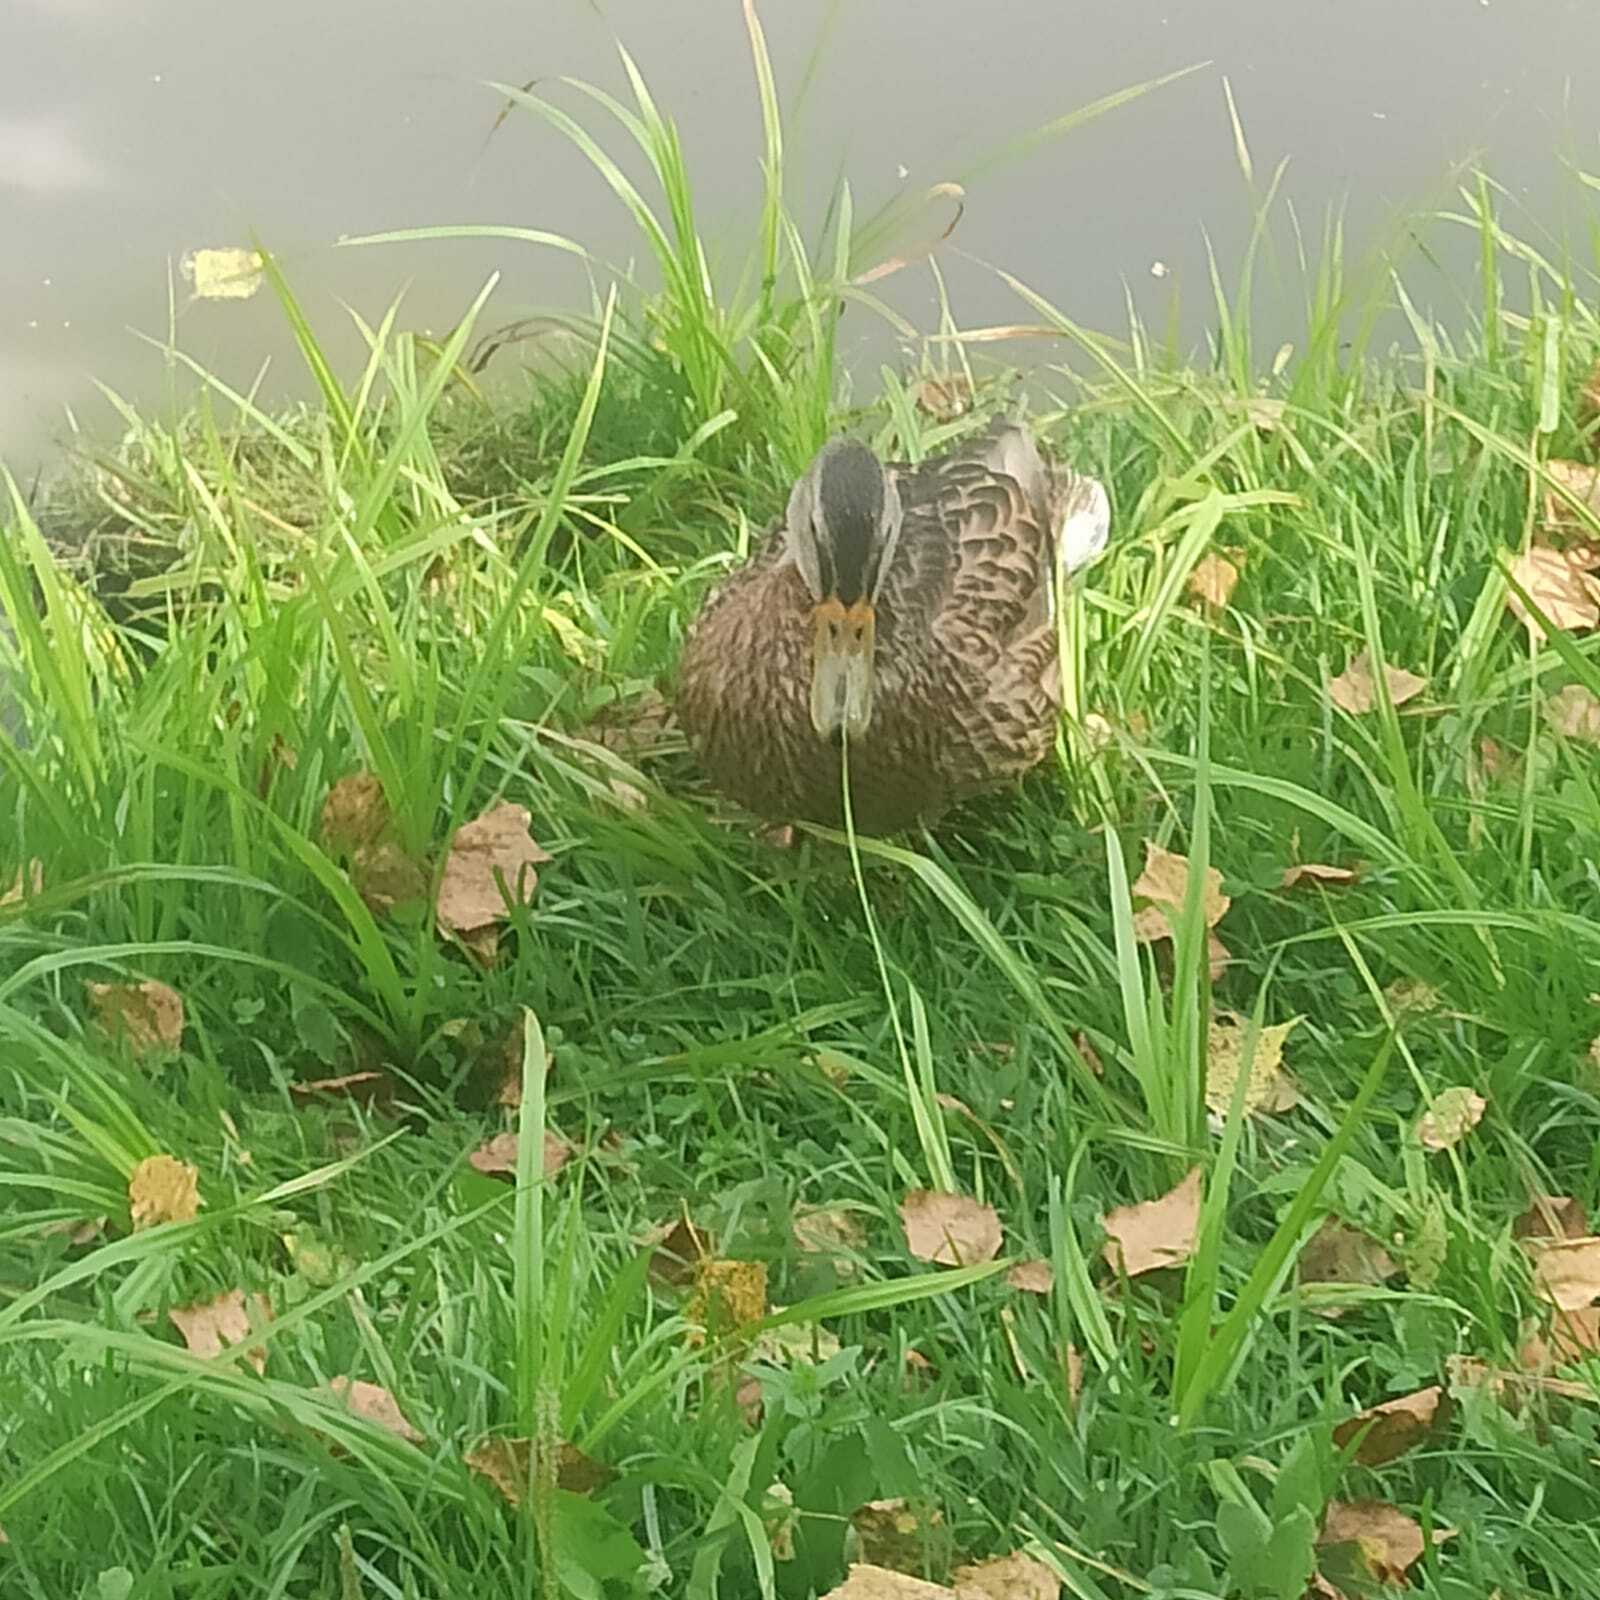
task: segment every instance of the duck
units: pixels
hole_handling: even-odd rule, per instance
[[[785,512],[769,525],[753,556],[710,593],[684,638],[676,697],[677,720],[706,778],[724,797],[771,824],[811,823],[884,835],[930,825],[961,801],[1020,780],[1053,749],[1062,706],[1056,606],[1065,581],[1107,547],[1111,518],[1108,493],[1098,479],[1049,463],[1036,438],[1018,422],[1005,420],[918,464],[886,462],[866,444],[843,434],[829,439],[792,486]]]

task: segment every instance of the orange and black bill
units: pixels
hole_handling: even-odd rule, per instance
[[[810,702],[812,722],[818,734],[829,741],[858,740],[866,733],[872,714],[875,641],[875,614],[871,602],[863,599],[847,605],[836,597],[829,597],[815,607],[812,677]]]

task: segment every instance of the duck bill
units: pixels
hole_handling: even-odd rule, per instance
[[[814,615],[814,637],[810,704],[813,726],[819,735],[830,742],[861,739],[871,721],[874,678],[875,620],[873,606],[866,600],[847,605],[832,597],[817,606]]]

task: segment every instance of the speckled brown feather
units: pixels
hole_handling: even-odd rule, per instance
[[[918,467],[896,467],[904,513],[903,531],[878,600],[873,715],[869,731],[848,751],[855,825],[883,833],[934,819],[955,800],[1020,775],[1043,759],[1054,739],[1058,700],[1055,635],[1049,585],[1064,491],[1025,433],[1009,425]],[[709,778],[729,797],[768,819],[842,824],[840,750],[817,735],[809,717],[812,597],[788,556],[782,524],[773,526],[759,552],[712,595],[692,628],[681,663],[678,716]]]

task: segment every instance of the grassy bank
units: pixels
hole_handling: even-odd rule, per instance
[[[1597,662],[1577,576],[1530,629],[1513,612],[1518,552],[1600,538],[1575,462],[1595,459],[1584,387],[1600,347],[1593,305],[1495,224],[1487,189],[1464,202],[1483,240],[1481,320],[1447,334],[1386,285],[1411,339],[1383,358],[1341,344],[1354,323],[1335,240],[1304,273],[1305,335],[1277,360],[1251,349],[1248,273],[1200,367],[1147,337],[1094,337],[1022,284],[1020,316],[1055,339],[1031,412],[1053,447],[1109,486],[1114,546],[1065,611],[1073,668],[1059,759],[1018,791],[916,839],[770,843],[705,792],[660,708],[686,622],[830,427],[851,425],[895,457],[935,450],[1012,397],[950,324],[846,405],[836,321],[877,314],[870,271],[890,248],[841,204],[812,249],[782,209],[781,134],[757,39],[771,186],[742,289],[711,292],[676,143],[645,95],[621,120],[647,150],[662,194],[628,191],[665,289],[622,288],[543,343],[534,380],[490,396],[470,370],[483,302],[441,346],[379,324],[365,373],[333,374],[287,283],[272,274],[324,400],[285,417],[214,385],[178,426],[130,414],[123,446],[52,506],[0,509],[0,680],[14,683],[19,732],[1,739],[0,988],[0,1594],[222,1597],[825,1593],[855,1556],[943,1581],[962,1563],[1028,1550],[1075,1596],[1284,1596],[1371,1592],[1386,1564],[1436,1596],[1585,1594],[1600,1557],[1589,1281],[1521,1234],[1587,1229],[1557,1197],[1595,1205],[1600,968]],[[490,934],[448,905],[460,830],[504,802],[520,806],[544,859]],[[1004,1237],[967,1267],[928,1262],[901,1209],[927,1190]],[[220,1353],[190,1355],[172,1310],[238,1308]],[[1107,1264],[1107,1218],[1178,1189],[1173,1203]],[[1380,1437],[1334,1431],[1366,1408],[1423,1391]],[[1192,893],[1153,884],[1151,846],[1186,858]],[[469,1154],[520,1129],[511,1173],[480,1172]],[[1251,1023],[1261,1024],[1233,1097],[1220,1067]],[[502,811],[508,878],[535,853]],[[387,1391],[408,1431],[351,1411]],[[1504,311],[1509,266],[1531,314]]]

